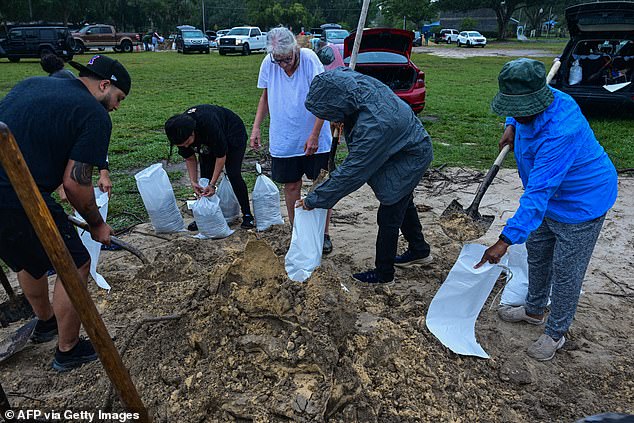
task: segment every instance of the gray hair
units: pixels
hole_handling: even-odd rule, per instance
[[[287,55],[293,52],[297,47],[297,42],[292,32],[288,29],[284,27],[277,27],[270,30],[267,34],[267,53],[279,55]]]

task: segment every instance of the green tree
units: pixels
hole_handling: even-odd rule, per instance
[[[492,9],[496,14],[498,30],[498,39],[505,39],[507,35],[507,29],[510,19],[517,10],[524,4],[525,0],[439,0],[438,4],[439,10],[444,10],[467,11],[482,8]]]
[[[410,22],[414,23],[417,29],[423,21],[431,19],[435,17],[437,12],[434,4],[429,0],[379,0],[378,3],[382,14],[388,22],[391,22],[391,26],[396,26],[405,19]]]

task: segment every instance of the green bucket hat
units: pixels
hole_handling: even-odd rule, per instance
[[[491,109],[497,114],[501,116],[521,117],[530,116],[543,112],[554,101],[554,95],[546,83],[546,72],[544,64],[533,59],[521,58],[506,63],[498,76],[499,91],[491,103]]]

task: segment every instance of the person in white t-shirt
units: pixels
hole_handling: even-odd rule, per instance
[[[269,150],[272,157],[272,180],[284,184],[284,193],[289,219],[292,225],[294,217],[295,202],[300,199],[303,175],[314,180],[319,174],[321,169],[327,169],[332,140],[329,123],[317,118],[306,109],[304,103],[312,81],[315,76],[323,72],[324,68],[317,56],[312,50],[299,47],[293,34],[287,28],[279,27],[267,32],[267,54],[261,64],[257,86],[263,90],[258,106],[250,138],[250,144],[253,149],[259,149],[261,145],[260,125],[268,114],[270,115],[269,138]],[[325,228],[323,254],[332,252],[332,243],[328,232],[331,210],[329,210]]]

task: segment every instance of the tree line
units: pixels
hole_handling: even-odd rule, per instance
[[[356,29],[363,0],[244,0],[140,0],[0,0],[0,24],[39,22],[59,23],[70,26],[78,26],[88,23],[101,23],[112,24],[122,31],[144,32],[152,29],[167,34],[174,31],[177,25],[189,24],[203,29],[203,8],[205,29],[216,30],[241,25],[255,25],[265,30],[278,25],[284,25],[298,32],[303,28],[307,31],[324,23],[337,23],[350,30]],[[510,20],[522,10],[536,27],[546,14],[563,19],[563,9],[582,0],[372,0],[367,21],[370,25],[414,29],[420,28],[423,23],[438,19],[439,11],[446,10],[466,11],[481,8],[493,9],[497,17],[499,33],[503,39],[508,32]]]

